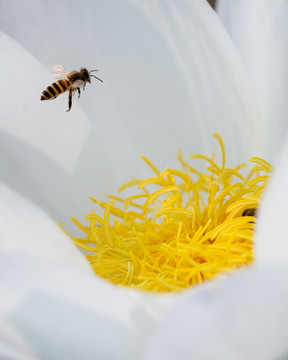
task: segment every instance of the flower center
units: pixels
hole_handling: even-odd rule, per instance
[[[85,239],[72,238],[77,246],[91,253],[86,256],[96,274],[116,284],[157,292],[176,292],[210,279],[222,272],[228,272],[253,262],[253,230],[256,218],[255,213],[268,180],[272,167],[261,158],[251,158],[250,161],[255,164],[244,177],[239,171],[246,166],[242,164],[234,168],[225,168],[225,151],[223,142],[219,134],[214,134],[220,145],[222,153],[222,164],[217,166],[213,155],[211,158],[198,154],[190,156],[191,159],[198,159],[208,165],[205,172],[201,172],[184,161],[180,151],[177,158],[181,164],[182,170],[167,168],[161,173],[145,156],[141,156],[155,175],[144,180],[134,179],[121,186],[119,193],[130,193],[125,197],[109,196],[110,201],[106,202],[90,199],[100,208],[84,217],[89,225],[85,226],[72,218],[74,222],[86,235]]]

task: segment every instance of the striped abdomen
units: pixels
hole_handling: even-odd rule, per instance
[[[58,80],[60,81],[55,82],[49,86],[42,92],[41,96],[41,100],[47,100],[56,98],[59,94],[66,92],[68,89],[69,91],[70,83],[69,81],[65,79]]]

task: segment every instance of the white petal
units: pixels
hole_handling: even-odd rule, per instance
[[[220,360],[256,360],[287,359],[288,353],[288,315],[287,311],[288,291],[287,281],[288,269],[287,265],[284,267],[268,266],[240,273],[224,280],[220,283],[213,283],[188,292],[182,302],[178,304],[177,310],[163,324],[162,328],[153,340],[145,360],[156,360],[160,359],[171,360],[177,359],[186,360],[194,359],[201,360],[211,359]]]
[[[5,315],[0,322],[0,334],[6,334],[5,351],[17,351],[25,355],[32,352],[40,359],[108,359],[131,360],[140,359],[158,324],[165,315],[167,311],[175,302],[175,296],[164,297],[133,291],[114,286],[94,276],[75,271],[70,268],[43,260],[38,260],[21,256],[11,256],[0,254],[0,288],[1,292],[0,313]],[[3,359],[3,348],[0,348],[0,358]],[[9,333],[7,334],[7,322],[9,326]]]
[[[175,97],[184,100],[187,108],[183,108],[185,115],[178,108],[168,109],[177,121],[177,128],[173,131],[171,126],[170,131],[175,137],[175,143],[187,152],[196,152],[202,142],[201,151],[208,154],[213,148],[214,144],[207,144],[207,135],[209,136],[211,129],[221,134],[228,149],[227,154],[229,164],[244,160],[253,152],[261,153],[262,139],[260,119],[258,109],[250,82],[230,40],[214,13],[206,1],[159,1],[142,2],[138,0],[133,0],[159,32],[166,42],[171,57],[179,69],[179,80],[171,79],[174,89],[181,80]],[[169,117],[164,117],[163,126],[169,130]],[[251,130],[253,134],[250,141],[245,137]],[[169,102],[174,107],[175,101],[173,97]],[[189,100],[186,105],[186,91],[188,91]],[[188,136],[187,141],[183,136],[187,132]],[[174,73],[172,67],[167,74]],[[163,53],[162,60],[168,56]],[[179,113],[181,124],[178,125]],[[162,68],[166,65],[161,63]],[[246,149],[244,144],[249,145]]]
[[[66,113],[68,99],[65,94],[52,101],[40,101],[41,92],[53,81],[51,76],[45,68],[19,44],[4,34],[0,32],[0,45],[3,50],[0,61],[1,80],[0,85],[0,95],[3,105],[0,109],[0,179],[7,184],[45,209],[55,220],[59,222],[67,229],[75,229],[69,217],[74,216],[80,220],[92,209],[92,204],[88,197],[96,195],[100,198],[104,198],[105,194],[116,190],[116,180],[124,167],[114,155],[119,147],[118,141],[112,141],[115,148],[92,128],[92,123],[77,105],[75,99],[71,113]],[[131,159],[136,156],[129,145],[129,150],[123,152],[123,156]],[[115,138],[121,134],[115,123]],[[128,138],[123,135],[122,140],[129,144]],[[136,170],[131,167],[130,171]]]
[[[82,149],[91,130],[91,126],[90,122],[82,111],[77,106],[74,112],[69,117],[65,114],[67,99],[60,104],[57,100],[51,107],[50,101],[40,102],[41,92],[52,82],[48,71],[22,47],[16,42],[0,31],[1,61],[1,74],[0,95],[4,106],[1,107],[1,113],[0,128],[6,136],[13,136],[19,141],[24,143],[40,151],[51,160],[55,161],[59,165],[68,173],[72,173],[77,164]],[[77,133],[77,142],[72,136]],[[61,122],[62,126],[57,125]]]
[[[0,242],[0,252],[5,252],[17,255],[35,257],[53,260],[65,264],[72,266],[88,273],[92,273],[91,267],[72,242],[56,224],[56,223],[45,214],[41,208],[18,194],[14,192],[2,183],[0,183]]]
[[[285,0],[261,0],[257,1],[243,0],[218,0],[218,12],[229,32],[241,56],[255,87],[261,110],[265,127],[265,140],[267,144],[267,152],[265,156],[268,161],[277,161],[280,152],[284,144],[288,128],[288,104],[287,100],[288,88],[288,73],[287,69],[288,59],[287,40],[288,42],[288,2]]]
[[[288,259],[288,230],[287,226],[288,210],[288,189],[287,185],[288,171],[288,141],[287,142],[283,154],[272,178],[262,205],[260,206],[258,224],[256,234],[256,254],[257,262],[261,263],[266,262],[282,262],[287,263]]]

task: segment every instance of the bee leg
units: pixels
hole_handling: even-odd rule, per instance
[[[71,89],[69,91],[69,96],[68,107],[69,107],[67,111],[66,112],[70,111],[72,106],[72,95],[73,93]]]
[[[80,93],[81,95],[80,88],[79,87],[77,88],[78,92],[78,98],[80,98]]]

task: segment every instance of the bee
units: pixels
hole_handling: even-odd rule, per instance
[[[252,216],[256,217],[257,213],[257,209],[255,208],[249,208],[245,210],[244,210],[242,214],[242,216]]]
[[[91,76],[102,82],[102,80],[91,73],[99,70],[93,70],[89,71],[85,68],[81,68],[80,71],[73,71],[69,72],[61,65],[56,65],[52,67],[52,71],[55,77],[60,79],[49,86],[42,92],[41,96],[41,100],[50,100],[54,99],[59,95],[69,90],[68,105],[68,109],[66,112],[70,111],[72,106],[72,95],[78,90],[78,99],[81,93],[80,88],[84,90],[87,82],[91,83]]]
[[[242,216],[255,216],[253,217],[257,218],[257,208],[249,208],[245,210],[244,210],[242,214]],[[255,222],[253,221],[248,222],[254,224]]]

